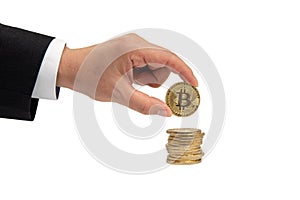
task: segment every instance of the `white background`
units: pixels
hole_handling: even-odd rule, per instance
[[[54,36],[66,40],[70,47],[81,47],[100,42],[118,34],[132,29],[152,27],[170,29],[186,35],[201,45],[211,57],[218,69],[224,83],[227,101],[227,115],[222,137],[214,150],[201,164],[187,167],[181,166],[173,166],[157,173],[145,175],[131,175],[118,173],[103,166],[94,160],[85,150],[77,136],[73,121],[72,110],[72,92],[62,88],[59,101],[41,100],[35,121],[29,122],[0,119],[0,199],[114,199],[120,198],[129,199],[239,199],[299,199],[300,169],[299,154],[300,150],[299,121],[300,105],[299,85],[300,49],[300,32],[299,23],[300,15],[298,1],[286,0],[279,1],[255,0],[249,1],[233,0],[223,1],[219,0],[201,1],[138,1],[55,1],[11,0],[1,3],[0,14],[1,23],[19,27]]]

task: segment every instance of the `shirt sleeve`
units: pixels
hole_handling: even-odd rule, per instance
[[[58,98],[60,88],[56,86],[56,82],[58,69],[62,54],[66,43],[64,41],[57,39],[53,39],[47,49],[41,65],[35,85],[32,95],[32,98],[46,99],[55,100]]]

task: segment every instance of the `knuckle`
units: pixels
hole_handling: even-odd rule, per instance
[[[141,39],[141,37],[135,33],[129,33],[125,35],[122,37],[129,39]]]
[[[149,106],[150,108],[149,104],[150,105],[148,101],[146,102],[145,103],[141,105],[141,110],[140,108],[141,113],[147,115],[145,114],[149,114]]]
[[[131,37],[135,38],[133,37],[138,37],[139,38],[138,34],[134,33],[127,33],[129,34],[126,34],[126,36]]]
[[[122,35],[122,40],[123,38],[125,42],[142,42],[145,40],[137,34],[135,33],[129,33],[127,34],[123,36]]]

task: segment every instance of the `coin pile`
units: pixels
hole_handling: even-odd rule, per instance
[[[204,134],[200,129],[186,128],[179,128],[177,129],[168,129],[167,132],[169,134],[168,143],[166,146],[167,150],[169,154],[167,158],[167,163],[172,164],[184,165],[200,163],[202,158],[204,154],[201,148],[202,140],[204,136]]]

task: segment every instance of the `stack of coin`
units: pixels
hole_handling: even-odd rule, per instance
[[[167,158],[167,163],[172,164],[179,164],[183,165],[200,163],[202,158],[204,154],[201,148],[202,141],[204,134],[200,129],[186,128],[179,128],[177,129],[169,129],[168,128],[167,133],[169,133],[168,143],[166,146],[167,150],[169,154]]]

